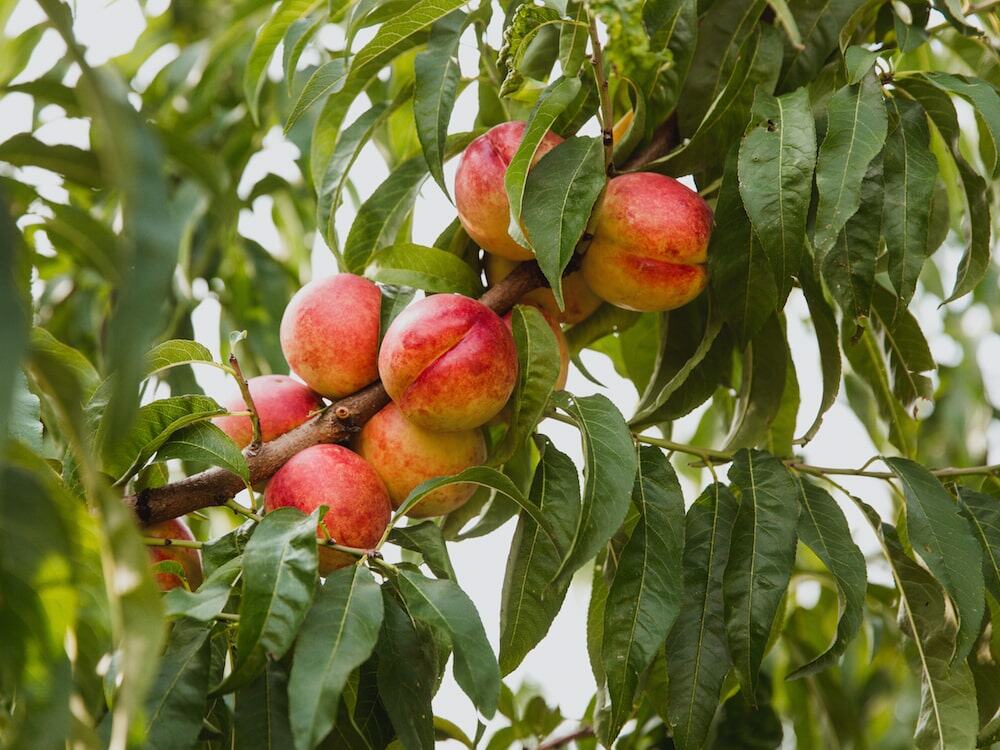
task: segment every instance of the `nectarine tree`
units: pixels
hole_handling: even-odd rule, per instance
[[[946,750],[1000,746],[1000,276],[994,256],[1000,149],[1000,3],[993,0],[258,0],[101,4],[0,2],[0,748],[321,748],[427,750],[439,742],[471,748],[911,748]],[[142,27],[132,41],[114,19]]]

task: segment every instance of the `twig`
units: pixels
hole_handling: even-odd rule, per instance
[[[259,452],[263,443],[259,416],[249,389],[248,384],[243,374],[237,357],[233,351],[229,353],[229,363],[239,387],[244,401],[248,410],[252,428],[252,439],[247,451],[247,456],[254,456]]]
[[[604,68],[604,60],[596,23],[596,18],[588,9],[589,33],[592,50],[591,60],[598,86],[601,114],[602,139],[605,169],[608,176],[613,176],[615,172],[613,160],[614,144],[613,130],[614,126],[613,107],[609,92],[609,87]]]
[[[588,726],[584,726],[574,732],[554,739],[538,746],[537,750],[554,750],[565,746],[577,740],[582,739],[589,738],[594,736],[594,729]]]
[[[195,540],[174,539],[168,538],[143,537],[143,541],[146,546],[152,546],[173,547],[193,549],[200,549],[204,546],[202,542]]]

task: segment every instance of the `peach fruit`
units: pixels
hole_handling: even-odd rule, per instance
[[[188,586],[193,592],[202,584],[203,574],[200,550],[186,547],[170,546],[150,546],[146,548],[153,564],[163,561],[173,561],[179,563],[184,571]],[[145,528],[142,533],[146,536],[162,539],[193,541],[194,537],[187,525],[180,519],[171,519]],[[173,573],[165,572],[154,572],[154,579],[161,590],[165,591],[184,586],[181,577]]]
[[[565,386],[567,381],[570,361],[569,347],[568,342],[557,320],[545,309],[539,306],[536,306],[555,335],[557,343],[560,359],[560,371],[554,386],[555,390],[562,390]],[[512,321],[513,311],[506,313],[503,319],[509,328],[512,328]]]
[[[384,482],[394,507],[398,508],[416,486],[428,479],[455,474],[484,462],[487,455],[485,440],[479,428],[452,432],[431,432],[406,419],[397,405],[391,403],[366,423],[358,438],[357,451],[364,458],[369,461]],[[472,484],[453,484],[440,488],[425,496],[407,515],[420,518],[443,515],[463,505],[474,493],[476,486]]]
[[[460,221],[471,238],[486,251],[511,260],[527,260],[533,257],[531,251],[521,246],[509,236],[510,208],[504,183],[505,173],[522,140],[526,124],[520,120],[499,124],[471,142],[464,152],[455,177],[455,201]],[[539,144],[532,162],[532,166],[564,139],[548,131]]]
[[[281,347],[292,370],[315,391],[329,398],[339,398],[352,393],[374,381],[377,375],[377,356],[380,325],[381,293],[373,282],[352,274],[342,273],[308,283],[294,295],[285,310],[280,327]]]
[[[598,296],[617,306],[636,311],[662,311],[674,309],[692,301],[707,284],[706,253],[713,220],[711,210],[698,194],[672,178],[654,173],[631,173],[612,178],[595,210],[594,236],[583,259],[583,272],[586,282]]]
[[[267,375],[248,379],[247,384],[260,421],[261,432],[263,441],[270,441],[307,421],[312,413],[323,407],[323,399],[307,386],[287,376],[281,375]],[[252,425],[249,417],[227,415],[212,419],[213,423],[221,429],[242,449],[252,441]],[[237,389],[223,404],[230,412],[246,411],[246,406],[241,394]]]
[[[379,356],[379,372],[385,389],[407,418],[428,431],[460,431],[482,426],[501,410],[509,398],[517,379],[517,355],[511,332],[494,312],[478,301],[458,294],[436,294],[412,304],[396,317],[385,334]]]
[[[560,310],[551,289],[543,288],[533,290],[522,297],[521,302],[539,307],[561,322],[571,325],[582,321],[594,312],[603,301],[588,287],[581,271],[576,271],[564,277],[562,283],[565,310]],[[485,260],[485,267],[487,278],[492,285],[504,279],[517,267],[517,263],[498,256],[487,254]]]
[[[265,491],[265,511],[270,512],[281,507],[295,507],[307,515],[323,504],[329,508],[322,520],[332,539],[338,544],[365,549],[373,548],[380,540],[390,520],[391,506],[385,486],[371,465],[360,456],[340,445],[318,444],[296,454],[271,477]],[[319,547],[319,571],[323,575],[355,562],[350,555],[325,547]],[[317,538],[326,539],[326,532],[321,527],[317,529]]]

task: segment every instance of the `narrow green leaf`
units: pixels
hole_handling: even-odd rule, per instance
[[[334,725],[344,686],[351,672],[369,658],[378,640],[383,614],[382,595],[369,570],[364,566],[352,565],[336,571],[327,577],[300,629],[296,642],[288,687],[290,722],[296,747],[308,750],[318,745]]]
[[[606,181],[601,140],[596,137],[572,137],[552,149],[529,171],[523,190],[524,207],[522,217],[525,232],[534,250],[539,265],[550,285],[561,310],[564,306],[562,287],[562,274],[573,255],[577,244],[585,231],[594,205],[605,186]]]
[[[518,379],[512,399],[512,412],[510,418],[510,425],[494,455],[493,462],[497,464],[506,463],[518,448],[534,431],[546,408],[560,372],[560,353],[555,335],[540,311],[530,306],[516,305],[512,313],[511,324],[518,355]]]
[[[804,259],[799,277],[803,294],[807,304],[819,351],[823,386],[820,402],[816,415],[811,425],[797,442],[801,444],[807,444],[818,432],[825,414],[834,404],[839,391],[842,372],[842,364],[837,323],[834,313],[824,294],[816,274],[812,258],[807,254]]]
[[[842,32],[849,35],[854,31],[853,14],[861,9],[872,5],[864,0],[797,0],[792,4],[795,18],[802,33],[802,47],[786,52],[779,89],[785,91],[812,83],[838,46],[838,38]]]
[[[282,67],[285,79],[286,89],[289,95],[293,92],[298,64],[307,45],[328,21],[328,17],[321,13],[312,18],[308,17],[300,18],[291,24],[287,30],[282,41],[283,53]]]
[[[574,23],[563,23],[560,29],[559,48],[559,58],[563,76],[574,76],[578,74],[585,60],[588,40],[588,23],[586,6],[583,2],[576,0],[570,7],[569,14],[573,19]]]
[[[801,511],[798,527],[799,538],[820,558],[837,583],[840,614],[835,639],[823,653],[788,674],[788,679],[801,678],[832,666],[857,634],[862,624],[867,583],[867,572],[864,556],[853,540],[845,516],[836,501],[822,488],[803,478],[799,478]]]
[[[8,439],[20,442],[25,447],[39,454],[44,453],[43,438],[43,426],[41,420],[40,400],[29,388],[24,372],[19,369],[15,370],[12,402],[0,414],[0,447]]]
[[[180,587],[171,589],[164,597],[168,617],[191,619],[203,622],[211,622],[222,612],[229,600],[233,585],[241,573],[243,561],[241,556],[236,556],[210,572],[205,580],[195,593]]]
[[[184,364],[201,363],[210,363],[214,362],[211,352],[203,345],[194,341],[182,339],[173,339],[158,344],[146,353],[146,370],[148,375],[152,375],[172,367]]]
[[[416,573],[403,571],[397,580],[408,609],[414,618],[428,623],[436,630],[449,638],[454,652],[454,673],[456,681],[484,717],[491,718],[495,713],[499,699],[500,683],[499,667],[474,604],[454,581],[428,579]]]
[[[156,680],[147,699],[147,733],[145,739],[149,746],[169,750],[186,750],[195,744],[202,725],[201,719],[206,707],[210,660],[209,636],[212,626],[197,621],[185,619],[177,622],[172,629]]]
[[[754,100],[753,117],[756,122],[740,145],[738,166],[740,193],[745,208],[760,242],[771,263],[778,289],[778,300],[784,300],[791,288],[792,278],[799,270],[806,236],[806,221],[811,198],[813,172],[816,160],[816,139],[814,123],[807,90],[803,88],[777,98],[759,89]]]
[[[415,56],[415,83],[413,105],[416,130],[429,171],[446,195],[449,195],[443,172],[443,160],[448,128],[458,88],[460,73],[458,58],[458,46],[467,21],[466,14],[456,10],[433,25],[426,49]]]
[[[631,501],[639,513],[638,520],[618,559],[618,564],[606,603],[602,653],[611,707],[607,737],[615,738],[631,716],[640,678],[656,657],[679,613],[684,591],[682,572],[685,527],[683,494],[673,469],[661,449],[646,445],[639,450],[639,464]]]
[[[959,491],[960,507],[963,514],[969,522],[982,548],[984,577],[987,588],[993,595],[1000,602],[1000,503],[996,498],[961,487]]]
[[[729,477],[740,498],[740,505],[732,537],[729,562],[724,576],[724,588],[728,641],[737,674],[747,696],[755,695],[761,665],[774,620],[791,575],[797,539],[796,528],[800,509],[798,484],[781,462],[765,452],[742,450],[735,455]]]
[[[268,750],[293,747],[293,740],[289,724],[287,688],[288,680],[288,662],[267,660],[263,665],[261,673],[249,683],[236,691],[233,722],[235,729],[233,740],[235,747]]]
[[[847,83],[852,86],[862,81],[871,70],[882,53],[870,50],[864,47],[855,45],[848,48],[844,54],[844,62],[847,75]]]
[[[292,508],[280,508],[267,514],[257,526],[244,551],[243,584],[239,626],[236,639],[237,657],[231,673],[212,693],[219,694],[247,685],[257,677],[270,660],[281,658],[291,646],[312,602],[317,578],[317,555],[316,532],[319,521],[319,509],[307,516]]]
[[[561,607],[570,582],[568,577],[551,586],[566,551],[571,544],[580,511],[580,488],[576,468],[569,457],[555,448],[547,439],[543,437],[540,460],[536,468],[528,497],[551,522],[556,535],[555,543],[549,540],[527,514],[520,517],[511,544],[501,597],[499,659],[501,674],[510,674],[543,638]]]
[[[427,626],[423,625],[418,630],[407,613],[384,587],[382,592],[384,604],[384,619],[378,645],[378,691],[404,750],[433,750],[435,742],[431,702],[434,694],[437,663],[434,638],[426,632]]]
[[[707,488],[688,510],[685,527],[685,544],[683,558],[683,604],[665,645],[670,675],[667,698],[667,716],[672,727],[674,740],[680,750],[692,750],[703,746],[719,702],[721,688],[732,663],[727,643],[723,590],[724,575],[729,557],[732,531],[738,508],[737,500],[725,485],[714,483]]]
[[[889,366],[892,376],[892,392],[904,408],[909,408],[919,399],[930,400],[933,396],[933,386],[929,377],[923,373],[935,370],[936,366],[927,341],[917,321],[909,311],[902,307],[895,295],[883,286],[877,284],[873,301],[873,320],[876,324],[873,331],[881,340],[887,352]]]
[[[325,63],[315,70],[304,86],[286,120],[284,131],[287,134],[302,115],[317,102],[329,93],[341,91],[347,82],[348,76],[348,67],[344,58],[340,57]]]
[[[320,4],[320,0],[282,0],[271,16],[259,30],[252,46],[244,71],[243,83],[244,95],[252,117],[257,121],[260,94],[265,80],[268,64],[275,50],[292,24]]]
[[[388,541],[401,547],[421,554],[426,564],[435,575],[440,578],[447,578],[457,581],[457,576],[449,556],[445,540],[440,526],[432,520],[428,519],[412,525],[394,528],[389,535]]]
[[[803,46],[800,32],[795,19],[786,0],[768,0],[768,4],[773,12],[777,21],[781,24],[791,45],[796,48],[800,48]]]
[[[753,447],[763,440],[779,412],[786,383],[786,368],[780,365],[788,359],[788,348],[780,318],[773,314],[759,332],[750,342],[743,356],[742,379],[732,424],[726,440],[726,450]]]
[[[539,97],[528,118],[522,139],[506,170],[504,181],[510,207],[510,224],[508,230],[511,237],[520,244],[527,246],[528,242],[521,229],[522,206],[528,173],[534,160],[537,148],[559,114],[573,101],[582,85],[578,78],[559,78],[548,86]]]
[[[883,227],[888,259],[888,273],[898,298],[897,314],[907,307],[914,293],[927,251],[930,211],[938,171],[937,162],[929,149],[930,134],[923,109],[920,105],[899,97],[893,97],[888,103],[891,116],[891,128],[885,143],[884,160],[885,173]]]
[[[434,293],[452,292],[474,297],[480,295],[482,288],[480,280],[471,267],[455,254],[436,248],[409,243],[398,243],[377,251],[371,256],[364,274],[375,281],[391,285],[406,286]]]
[[[882,149],[887,134],[887,117],[879,81],[873,74],[869,74],[860,84],[844,87],[832,96],[827,107],[827,131],[819,152],[816,171],[816,179],[819,198],[816,214],[814,244],[819,258],[823,259],[833,246],[848,220],[858,209],[861,199],[861,186],[869,165]]]
[[[98,189],[104,187],[104,180],[97,157],[93,152],[80,149],[74,146],[59,144],[52,145],[43,143],[28,133],[19,133],[0,144],[0,160],[16,167],[36,167],[52,171],[84,187]]]
[[[250,482],[249,469],[245,457],[230,437],[214,424],[202,421],[190,425],[173,432],[157,451],[157,460],[179,459],[221,467],[240,477],[246,482]]]
[[[519,70],[523,59],[530,45],[544,29],[561,26],[560,13],[556,10],[529,3],[522,3],[514,8],[509,23],[505,24],[502,44],[497,54],[497,67],[502,78],[498,93],[500,97],[505,97],[516,92],[523,85],[524,79]],[[564,72],[564,75],[570,76],[574,73]]]
[[[628,511],[630,494],[637,466],[637,457],[627,424],[618,409],[605,397],[599,394],[580,398],[560,393],[553,396],[555,403],[575,421],[580,432],[583,445],[585,481],[580,514],[571,547],[564,557],[557,575],[570,577],[582,565],[592,559],[620,527]]]
[[[940,72],[929,72],[926,77],[935,85],[960,96],[972,105],[980,117],[981,129],[980,137],[990,139],[994,145],[992,159],[985,164],[986,170],[984,177],[997,176],[1000,164],[997,159],[996,147],[1000,142],[1000,95],[995,88],[984,80]]]
[[[965,659],[978,636],[984,612],[984,584],[981,551],[967,520],[960,514],[957,503],[936,478],[920,465],[904,458],[887,458],[886,463],[899,479],[904,491],[908,534],[915,551],[940,583],[955,606],[958,630],[951,660],[957,662]]]

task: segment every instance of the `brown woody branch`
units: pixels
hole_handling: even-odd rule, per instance
[[[245,451],[251,480],[254,484],[269,478],[290,458],[306,448],[322,443],[337,443],[347,441],[373,416],[389,402],[389,396],[377,380],[363,389],[329,406],[309,421],[274,440],[262,444],[257,452]],[[123,499],[132,510],[144,526],[175,518],[205,507],[223,505],[245,487],[241,477],[219,468],[213,468],[176,482],[155,488],[149,488]],[[481,298],[482,302],[499,314],[506,313],[525,293],[548,284],[535,262],[522,264],[511,274],[486,292]]]

